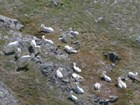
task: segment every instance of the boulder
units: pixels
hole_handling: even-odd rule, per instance
[[[2,15],[0,15],[0,26],[2,26],[8,28],[19,30],[22,28],[23,28],[23,26],[17,19],[13,19]]]
[[[120,60],[120,59],[117,53],[113,52],[104,52],[103,55],[104,55],[106,59],[110,60],[112,63],[116,63],[116,61]]]

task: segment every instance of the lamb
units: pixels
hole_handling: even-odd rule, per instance
[[[41,27],[41,31],[48,33],[50,33],[54,32],[54,29],[51,27],[47,27],[43,24],[41,24],[40,29]]]
[[[78,53],[78,51],[68,45],[67,44],[64,48],[65,51],[70,54],[73,53]]]

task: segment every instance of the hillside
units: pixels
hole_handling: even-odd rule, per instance
[[[136,41],[139,36],[140,26],[140,1],[138,0],[0,0],[0,15],[9,17],[13,19],[17,19],[24,27],[18,30],[10,27],[6,27],[0,19],[0,59],[1,57],[0,66],[0,103],[5,103],[4,105],[11,105],[5,102],[3,102],[3,94],[1,90],[9,93],[8,97],[12,97],[11,100],[15,100],[12,105],[85,105],[140,105],[140,84],[139,80],[140,66],[140,47],[137,41]],[[14,60],[14,55],[4,55],[4,49],[7,44],[18,39],[22,40],[24,47],[22,51],[22,55],[28,54],[29,43],[32,39],[36,39],[37,45],[41,45],[41,52],[38,58],[40,63],[35,63],[35,59],[29,63],[28,70],[25,69],[17,71],[17,64],[19,62]],[[76,83],[70,75],[75,72],[72,68],[72,62],[76,62],[78,67],[83,71],[78,74],[85,79],[81,82]],[[71,91],[78,85],[84,89],[85,93],[83,94],[72,93],[78,97],[78,102],[74,102],[68,99]],[[105,58],[104,53],[113,53],[117,54],[120,59],[114,62]],[[122,89],[116,86],[118,77],[123,77],[127,85],[127,89]],[[64,49],[65,45],[69,45],[78,50],[78,54],[68,54]],[[62,80],[56,77],[56,70],[60,67],[64,67],[64,79]],[[41,32],[40,25],[43,24],[54,29],[54,32],[50,33]],[[102,71],[106,71],[108,76],[113,80],[111,82],[107,82],[101,79]],[[138,72],[138,79],[133,81],[128,76],[128,72]],[[42,35],[45,35],[46,39],[51,39],[54,43],[54,45],[50,44],[43,44]],[[74,30],[79,32],[79,35],[72,37],[68,34],[70,27]],[[114,102],[105,102],[111,95],[120,97]],[[99,91],[94,89],[94,85],[97,81],[101,84],[101,88]],[[61,42],[58,38],[63,35],[66,36],[65,39],[66,43]],[[115,67],[111,65],[115,63]]]

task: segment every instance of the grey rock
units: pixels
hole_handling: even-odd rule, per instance
[[[64,4],[60,1],[62,0],[52,0],[53,5],[57,7],[57,6],[62,5]]]
[[[119,97],[117,96],[109,96],[110,100],[109,98],[109,102],[112,102],[110,103],[115,102],[117,101]]]
[[[99,102],[100,105],[109,105],[109,99],[102,100],[102,98]]]
[[[63,82],[68,83],[71,81],[68,79],[62,79]]]
[[[3,91],[1,89],[0,92],[0,98],[6,97],[5,96],[5,95]]]
[[[52,71],[54,66],[53,63],[44,63],[46,64],[41,64],[40,69],[43,75],[48,76],[50,75]]]
[[[6,84],[3,84],[0,80],[0,103],[2,103],[2,105],[17,105],[17,100],[15,98],[10,92],[5,85]]]
[[[0,26],[3,26],[7,28],[13,28],[11,29],[21,30],[19,29],[23,28],[23,26],[18,20],[14,19],[1,15],[0,16]]]

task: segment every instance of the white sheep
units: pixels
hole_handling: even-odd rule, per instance
[[[138,73],[136,72],[137,73],[129,72],[128,75],[129,78],[135,80],[137,77]]]
[[[31,40],[31,45],[34,49],[37,45],[36,42],[34,41],[36,40]]]
[[[20,57],[21,53],[21,49],[19,48],[17,48],[15,54],[16,57]]]
[[[110,82],[111,82],[111,78],[110,77],[106,75],[106,71],[103,71],[102,74],[105,81]]]
[[[75,73],[72,73],[72,77],[77,81],[79,81],[77,82],[83,81],[84,78],[81,76]]]
[[[75,62],[73,62],[73,67],[74,71],[79,73],[80,71],[81,73],[81,69],[78,67],[77,67]]]
[[[56,76],[59,78],[63,78],[62,70],[64,70],[62,68],[58,68],[56,71]]]
[[[19,67],[23,67],[27,65],[28,63],[29,65],[29,61],[30,62],[32,57],[34,56],[32,55],[33,56],[28,55],[24,55],[20,57],[19,57],[17,61],[18,68]]]
[[[101,88],[101,84],[99,83],[95,83],[94,85],[94,89],[97,90],[99,90]]]
[[[80,34],[79,33],[78,31],[73,31],[71,27],[69,28],[69,32],[72,36],[76,36]]]
[[[77,31],[70,31],[71,34],[75,36],[79,34],[79,32]]]
[[[64,50],[68,53],[78,53],[78,51],[68,45],[67,44],[64,48]]]
[[[122,81],[121,77],[119,77],[118,80],[118,87],[123,88],[127,88],[127,87],[126,83]]]
[[[104,18],[103,17],[99,17],[96,19],[95,20],[96,23],[103,20]]]
[[[11,42],[6,46],[9,48],[13,48],[18,47],[19,43],[18,41],[13,41],[15,42]]]
[[[44,41],[49,43],[53,45],[55,43],[53,41],[46,38],[45,37],[43,34],[42,38]]]
[[[74,91],[70,91],[70,95],[69,98],[73,101],[75,102],[79,100],[78,99],[76,96],[72,94],[73,92]]]
[[[36,54],[37,53],[40,53],[41,51],[41,47],[37,45],[34,39],[32,40],[31,41],[31,45],[34,49]]]
[[[49,33],[54,32],[54,29],[51,27],[47,27],[43,24],[41,24],[40,29],[41,27],[41,31]]]
[[[14,52],[16,52],[16,48],[17,49],[19,45],[19,41],[12,41],[14,42],[9,42],[11,43],[7,44],[4,50],[5,53]]]
[[[84,90],[78,86],[76,88],[76,92],[79,94],[83,94],[84,92]]]
[[[23,62],[27,62],[31,60],[31,56],[29,55],[25,55],[20,57],[19,57],[18,61],[22,63]]]

